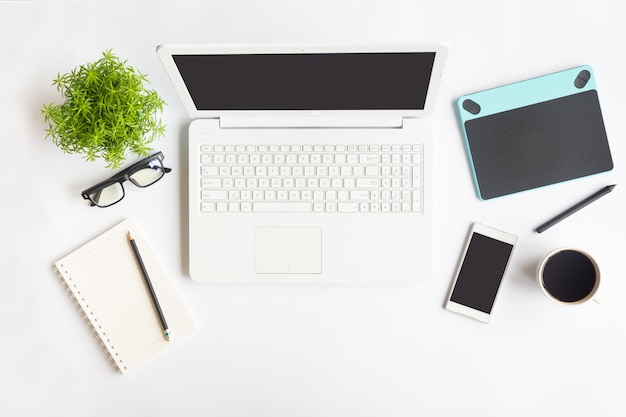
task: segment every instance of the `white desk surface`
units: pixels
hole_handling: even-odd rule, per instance
[[[625,415],[626,337],[625,220],[626,192],[623,127],[626,90],[626,35],[619,1],[344,1],[239,0],[235,1],[66,1],[0,1],[0,64],[2,171],[0,178],[0,321],[0,415],[5,416],[308,416],[432,416]],[[155,45],[168,42],[365,42],[445,40],[451,48],[436,112],[436,187],[435,268],[431,281],[415,286],[260,286],[200,285],[189,280],[186,270],[185,133],[188,119],[156,55]],[[476,197],[452,101],[462,94],[584,64],[593,65],[616,169],[607,173],[483,203]],[[85,163],[80,156],[65,154],[44,138],[41,104],[61,100],[51,83],[56,74],[97,58],[103,50],[110,48],[146,74],[169,105],[162,116],[169,126],[167,136],[154,145],[173,169],[159,184],[145,190],[129,189],[124,202],[107,209],[90,208],[80,197],[80,191],[111,174],[101,163]],[[125,377],[114,372],[52,271],[52,262],[127,216],[134,218],[196,317],[200,329]],[[517,234],[519,242],[490,324],[486,325],[442,309],[469,225],[476,220]],[[546,300],[533,279],[540,256],[562,245],[576,245],[594,254],[601,265],[603,307],[592,303],[571,309]],[[532,229],[558,212],[608,184],[617,183],[616,191],[539,236]]]

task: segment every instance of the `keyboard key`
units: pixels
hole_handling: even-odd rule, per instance
[[[219,171],[217,166],[203,166],[201,169],[201,175],[204,176],[217,176]]]
[[[221,179],[217,178],[202,178],[201,183],[201,187],[204,188],[219,188],[223,185]]]
[[[369,200],[370,196],[369,195],[369,191],[351,191],[350,194],[350,200],[354,201],[358,201]]]
[[[297,203],[289,202],[262,202],[258,203],[253,203],[252,207],[254,212],[263,212],[292,213],[296,213],[311,212],[313,208],[313,204],[309,203],[295,202]]]
[[[370,176],[378,176],[379,174],[379,170],[378,166],[366,166],[365,169],[365,175],[369,177]]]
[[[337,206],[337,211],[341,213],[355,213],[360,211],[360,204],[358,203],[338,203]]]
[[[226,200],[228,195],[228,192],[223,190],[202,190],[201,196],[202,200]]]
[[[412,201],[412,211],[415,212],[421,212],[421,192],[419,191],[415,191],[413,192]]]
[[[358,178],[356,181],[356,188],[378,188],[378,178]]]
[[[361,154],[359,157],[359,162],[362,164],[378,164],[380,159],[378,154]]]

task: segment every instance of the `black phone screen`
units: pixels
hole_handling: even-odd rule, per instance
[[[459,304],[490,314],[507,264],[512,251],[513,245],[492,238],[473,231],[472,236],[456,282],[450,300]]]

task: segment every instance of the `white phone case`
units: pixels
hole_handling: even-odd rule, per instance
[[[465,243],[461,259],[457,268],[454,281],[451,287],[445,307],[448,310],[462,314],[488,324],[492,309],[496,302],[503,278],[508,268],[513,251],[517,241],[517,236],[509,233],[498,230],[480,223],[474,223],[470,231]],[[499,283],[494,300],[491,306],[491,311],[488,313],[460,303],[451,300],[454,291],[464,263],[467,257],[468,251],[472,238],[476,234],[486,236],[493,239],[510,245],[513,247],[506,261],[506,265]]]

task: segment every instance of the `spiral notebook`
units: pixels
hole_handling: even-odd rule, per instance
[[[195,330],[196,324],[191,314],[150,248],[132,220],[127,219],[102,234],[54,263],[54,269],[79,307],[119,372],[125,374]],[[129,230],[139,250],[164,315],[172,333],[170,341],[166,340],[158,316],[142,273],[127,236]]]

